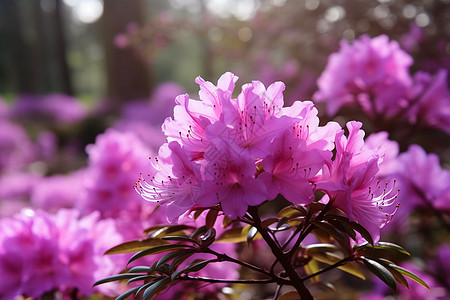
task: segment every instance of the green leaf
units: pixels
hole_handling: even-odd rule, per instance
[[[143,296],[143,300],[147,300],[156,295],[167,285],[171,282],[171,278],[167,277],[163,277],[165,278],[162,278],[147,288],[144,292]]]
[[[191,265],[185,269],[178,271],[172,274],[171,279],[173,280],[177,278],[179,276],[184,273],[195,272],[199,271],[208,265],[209,263],[218,261],[216,259],[213,259],[209,260],[201,260],[198,262]]]
[[[160,277],[160,275],[141,275],[143,276],[138,276],[127,281],[127,284],[138,281],[145,280],[149,279],[156,278]]]
[[[397,251],[408,256],[410,256],[410,253],[400,246],[396,244],[388,242],[378,242],[374,247],[378,249],[392,249]]]
[[[198,245],[198,242],[190,237],[186,236],[166,236],[161,238],[164,240],[175,241],[187,242],[194,243]]]
[[[216,242],[225,243],[234,243],[245,242],[246,240],[246,236],[247,232],[246,231],[244,235],[243,232],[244,227],[235,227],[237,228],[232,228],[222,233],[216,240]]]
[[[169,273],[171,273],[182,263],[187,259],[195,253],[187,253],[183,255],[175,258],[172,262],[172,263],[169,268]]]
[[[276,222],[279,222],[279,219],[277,218],[269,218],[261,222],[261,227],[264,228],[268,228],[268,226],[269,226]]]
[[[131,241],[120,244],[106,251],[105,254],[106,255],[125,253],[136,252],[147,249],[150,247],[161,245],[169,244],[169,243],[160,239],[156,238],[147,238],[147,239]]]
[[[213,228],[217,218],[219,211],[218,209],[210,209],[208,213],[207,214],[205,224],[206,228],[209,229]]]
[[[396,270],[403,275],[404,275],[410,278],[416,282],[427,288],[429,290],[430,290],[429,286],[419,277],[410,271],[402,267],[398,266],[394,264],[391,264],[388,266]]]
[[[184,225],[167,225],[169,226],[165,226],[154,232],[151,236],[151,237],[156,238],[160,238],[169,234],[173,234],[177,232],[181,232],[188,229],[195,229],[195,227]]]
[[[287,206],[280,211],[278,215],[278,218],[284,218],[288,219],[297,217],[305,215],[297,209],[291,206]]]
[[[346,233],[348,236],[354,240],[356,240],[356,234],[350,222],[347,218],[341,216],[333,215],[327,215],[323,217],[326,220],[331,224],[341,231]]]
[[[370,271],[384,282],[390,287],[395,290],[396,290],[396,281],[394,277],[389,271],[389,270],[380,263],[374,260],[364,257],[360,257],[364,264]]]
[[[309,249],[306,249],[305,253],[320,262],[330,265],[336,264],[342,260],[342,258],[335,254],[323,251],[323,249],[317,248],[313,248]],[[352,262],[347,262],[337,268],[362,279],[365,279],[364,273],[361,269],[356,263]]]
[[[304,248],[310,251],[312,251],[309,249],[314,249],[314,251],[324,252],[323,253],[334,251],[337,251],[338,249],[335,245],[331,244],[323,243],[317,243],[319,244],[314,244],[308,245],[305,247]]]
[[[350,253],[350,241],[348,236],[344,235],[338,231],[337,231],[335,227],[325,222],[313,221],[311,223],[326,232],[336,240],[342,248],[343,249],[348,253]]]
[[[137,266],[132,268],[127,272],[132,273],[147,273],[153,271],[154,271],[154,269],[153,267],[141,266]]]
[[[93,286],[95,286],[109,282],[117,281],[126,279],[133,278],[139,276],[138,274],[134,274],[124,273],[125,274],[121,274],[115,275],[105,278],[99,280],[94,283]]]
[[[304,267],[305,272],[308,276],[309,275],[316,273],[320,270],[319,265],[317,260],[313,259],[311,259]],[[315,283],[319,281],[319,275],[312,277],[310,280]]]
[[[355,222],[350,222],[351,225],[353,229],[359,232],[364,239],[372,245],[374,245],[373,239],[372,238],[370,234],[364,227],[359,224]]]
[[[158,261],[155,266],[156,269],[165,263],[179,256],[182,256],[186,254],[193,254],[199,251],[195,249],[180,249],[182,250],[177,250],[166,254],[161,258]]]
[[[202,226],[198,228],[191,234],[191,238],[195,239],[198,236],[206,232],[207,230],[206,226]]]
[[[154,284],[154,282],[160,278],[156,279],[155,280],[155,281],[152,281],[145,284],[139,287],[140,288],[136,291],[135,296],[135,300],[139,294],[147,288],[153,284]],[[162,277],[163,276],[159,277],[162,278]]]
[[[139,286],[137,287],[136,287],[132,289],[131,289],[117,297],[116,300],[124,300],[126,299],[132,294],[140,288]]]
[[[128,264],[142,257],[155,254],[164,252],[181,248],[193,248],[192,246],[179,244],[169,244],[165,245],[162,245],[153,247],[139,252],[134,255],[129,259]]]

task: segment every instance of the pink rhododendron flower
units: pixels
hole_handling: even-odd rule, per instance
[[[383,35],[373,38],[365,35],[354,41],[352,45],[343,39],[339,52],[330,55],[328,63],[324,71],[318,80],[319,91],[312,97],[319,102],[326,102],[329,116],[334,116],[342,105],[357,104],[370,116],[381,114],[391,116],[408,106],[409,101],[405,94],[412,82],[409,73],[409,68],[412,64],[412,58],[400,48],[397,42],[389,40],[387,36]]]
[[[109,258],[102,256],[105,250],[121,241],[121,237],[115,233],[114,228],[108,220],[98,222],[98,214],[92,214],[79,220],[79,213],[74,210],[61,210],[54,216],[41,211],[34,211],[26,209],[15,217],[0,219],[0,299],[10,300],[20,295],[36,298],[54,290],[70,293],[77,288],[80,294],[86,296],[92,294],[92,284],[97,280],[108,275],[113,271],[110,267],[112,262]]]
[[[317,188],[326,192],[334,202],[333,205],[345,212],[352,221],[356,221],[368,230],[375,242],[379,240],[379,231],[390,219],[393,213],[387,213],[382,211],[383,207],[390,206],[398,195],[393,190],[394,186],[383,186],[376,180],[375,176],[379,169],[379,164],[382,159],[378,153],[364,145],[364,131],[360,130],[362,124],[358,122],[347,122],[347,128],[349,132],[348,138],[345,137],[343,130],[336,135],[336,157],[332,164],[330,178],[323,177],[325,180],[317,183]]]
[[[125,213],[131,218],[140,215],[142,203],[133,191],[133,185],[135,181],[136,174],[144,170],[148,157],[151,153],[132,133],[122,133],[111,129],[96,137],[96,143],[87,146],[86,150],[89,156],[89,163],[86,176],[86,196],[80,204],[80,207],[85,214],[94,211],[99,211],[103,217],[119,217]]]
[[[399,172],[401,177],[401,191],[399,199],[409,212],[415,207],[432,205],[436,208],[450,210],[450,171],[442,168],[440,165],[438,156],[435,154],[427,154],[424,149],[417,145],[411,145],[405,153],[400,154],[398,159],[402,167]]]
[[[450,90],[447,84],[447,70],[441,70],[434,76],[424,72],[417,72],[414,77],[415,87],[412,97],[413,104],[409,109],[407,113],[409,121],[413,124],[418,122],[422,122],[431,127],[438,128],[450,133]]]

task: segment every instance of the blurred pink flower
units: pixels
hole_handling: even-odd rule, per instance
[[[56,290],[69,293],[74,289],[78,289],[80,293],[85,296],[92,294],[92,284],[98,279],[107,275],[109,258],[103,257],[103,252],[116,243],[121,241],[120,236],[115,235],[113,228],[104,221],[98,221],[98,215],[92,215],[79,219],[79,213],[73,210],[61,210],[54,216],[41,211],[34,211],[26,209],[15,217],[0,219],[0,297],[6,300],[13,299],[17,296],[22,295],[35,298],[42,296],[44,293]],[[107,235],[107,239],[101,237],[98,230],[101,226],[101,235]]]
[[[407,113],[409,121],[413,124],[421,122],[428,126],[444,130],[445,132],[450,133],[450,90],[447,84],[447,70],[442,69],[434,76],[424,72],[419,72],[414,75],[414,92],[411,96],[413,99],[413,103]]]
[[[373,38],[363,35],[351,45],[345,40],[341,41],[340,51],[330,55],[327,66],[317,81],[319,89],[312,98],[319,102],[326,102],[328,114],[333,117],[342,105],[359,105],[370,116],[381,114],[392,116],[409,105],[409,99],[405,96],[412,83],[409,73],[409,68],[413,62],[411,57],[399,47],[397,42],[389,40],[387,36],[383,35]]]

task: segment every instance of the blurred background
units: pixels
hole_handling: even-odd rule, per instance
[[[449,78],[446,73],[450,68],[450,0],[300,0],[7,0],[0,0],[0,217],[8,217],[28,207],[56,213],[60,208],[76,208],[84,216],[98,210],[103,218],[121,219],[120,212],[133,209],[145,216],[142,223],[133,228],[135,236],[123,222],[124,240],[140,238],[142,228],[147,227],[148,216],[140,211],[143,201],[131,188],[149,155],[155,154],[164,140],[160,127],[165,118],[172,115],[175,96],[188,92],[197,100],[198,87],[193,80],[198,76],[215,83],[223,72],[231,71],[240,77],[237,87],[252,80],[261,80],[266,86],[278,80],[287,84],[284,96],[286,106],[297,100],[310,100],[318,89],[317,80],[326,67],[330,55],[339,51],[342,39],[351,42],[366,34],[372,38],[384,34],[413,58],[409,73],[426,72],[423,91],[432,90],[430,103],[440,94],[438,110],[444,117],[450,115]],[[362,112],[345,106],[336,116],[326,115],[326,102],[316,103],[323,124],[332,119],[343,125],[349,119],[362,120],[367,134],[387,129],[390,139],[398,141],[400,152],[405,152],[412,143],[422,146],[423,169],[409,172],[424,175],[416,180],[424,202],[430,188],[450,199],[450,125],[448,118],[439,121],[448,127],[439,128],[433,120],[424,125],[406,118],[379,124]],[[416,204],[407,230],[390,239],[403,245],[424,263],[436,257],[440,244],[450,244],[450,206],[446,200],[442,213],[432,205]],[[356,299],[351,282],[341,299]],[[123,199],[131,199],[132,208],[126,206]],[[445,288],[450,292],[450,273]],[[450,246],[446,245],[445,254],[450,256]],[[114,244],[108,245],[99,255]]]
[[[441,61],[429,61],[449,54],[450,17],[449,0],[424,1],[403,0],[355,1],[310,0],[298,1],[276,0],[169,0],[129,0],[125,6],[121,0],[24,0],[20,1],[2,0],[0,4],[0,94],[9,101],[21,93],[43,94],[56,92],[74,96],[91,105],[103,97],[119,102],[149,96],[159,82],[175,81],[191,92],[196,90],[192,79],[199,75],[211,81],[226,71],[231,71],[239,75],[243,80],[258,79],[265,81],[282,80],[296,82],[294,86],[287,83],[294,95],[309,98],[314,88],[314,80],[322,72],[329,54],[337,50],[341,39],[353,40],[363,34],[374,36],[387,32],[391,39],[399,40],[415,58],[414,68],[428,70],[443,66]]]

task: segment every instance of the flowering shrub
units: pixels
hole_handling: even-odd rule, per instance
[[[94,134],[83,141],[66,136],[70,132],[79,134],[100,119],[93,113],[86,118],[85,108],[73,98],[59,95],[38,96],[38,103],[31,102],[34,96],[21,97],[11,109],[0,99],[0,227],[0,298],[8,300],[26,298],[67,299],[125,297],[168,299],[262,299],[327,298],[352,299],[414,299],[418,298],[444,299],[450,296],[448,266],[449,249],[447,236],[450,229],[450,173],[447,169],[449,97],[447,70],[431,74],[420,71],[411,76],[412,57],[384,35],[373,39],[363,36],[352,43],[342,42],[340,51],[333,54],[319,81],[315,99],[325,105],[330,116],[339,115],[334,122],[327,122],[312,102],[284,100],[285,86],[280,81],[267,86],[258,81],[245,84],[240,91],[235,88],[238,77],[231,73],[222,74],[216,85],[198,77],[199,101],[185,93],[176,85],[166,84],[155,90],[152,100],[131,102],[122,108],[121,115],[107,130],[95,128],[95,143],[86,146],[87,162],[80,165],[76,147],[94,141]],[[268,67],[266,76],[259,76],[265,82],[279,78],[295,80],[297,71],[288,65],[279,75]],[[50,120],[31,127],[25,119]],[[408,262],[408,252],[396,244],[404,245],[414,257]],[[355,281],[367,278],[367,283],[356,287]],[[174,116],[163,119],[171,108]]]
[[[399,245],[379,242],[380,229],[390,221],[398,206],[395,182],[382,184],[376,178],[385,153],[380,146],[365,145],[361,122],[347,122],[348,135],[335,121],[320,127],[317,112],[312,102],[295,102],[291,107],[283,107],[283,83],[277,82],[266,88],[258,81],[243,85],[241,93],[236,98],[232,97],[237,77],[231,73],[224,73],[216,86],[198,77],[200,101],[192,99],[187,94],[178,96],[173,118],[167,118],[162,127],[168,142],[161,146],[158,156],[151,158],[149,174],[142,174],[135,187],[144,199],[158,203],[169,222],[180,221],[180,225],[157,226],[147,230],[151,235],[145,240],[135,241],[132,248],[126,243],[114,248],[108,253],[137,252],[128,262],[163,252],[151,266],[130,268],[127,273],[100,280],[96,284],[125,279],[131,282],[144,280],[144,284],[133,288],[118,298],[143,292],[144,300],[181,281],[202,281],[214,283],[275,283],[294,287],[298,298],[313,299],[306,285],[307,280],[317,280],[319,275],[335,268],[340,268],[360,278],[365,277],[356,261],[362,264],[394,289],[397,282],[407,285],[404,275],[426,286],[424,282],[412,273],[386,259],[389,251],[407,254]],[[264,240],[275,257],[269,270],[213,250],[217,242],[246,240],[250,244],[257,238]],[[263,277],[259,280],[209,277],[199,277],[192,274],[218,262],[230,262],[258,273]],[[269,205],[275,201],[282,208],[277,216],[262,218],[259,211],[261,206]],[[181,225],[185,216],[192,214],[195,219],[208,210],[202,227]],[[224,216],[223,227],[230,228],[221,234],[215,227],[218,216]],[[305,243],[305,238],[313,233],[322,244]],[[193,257],[199,253],[212,255],[211,259]],[[318,261],[330,265],[319,270]],[[142,250],[150,242],[157,245]],[[284,242],[280,243],[280,231],[284,237]],[[188,266],[182,263],[190,259]]]

